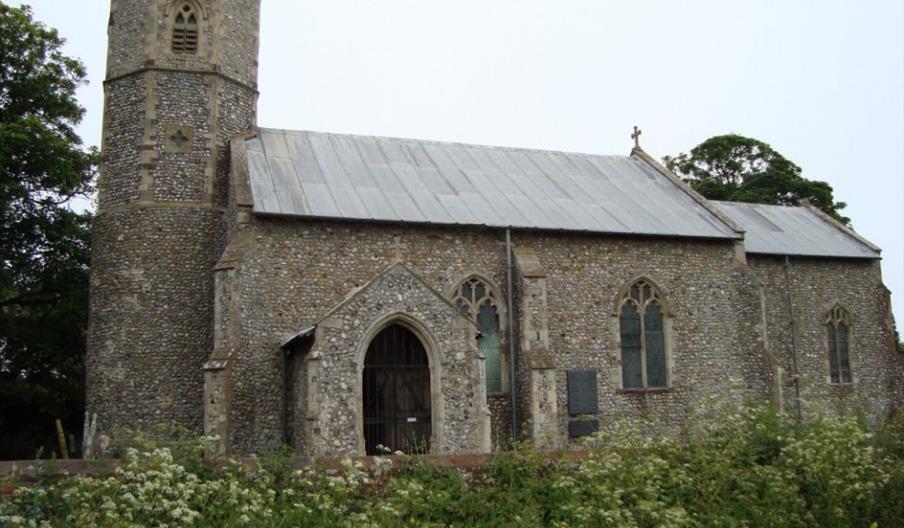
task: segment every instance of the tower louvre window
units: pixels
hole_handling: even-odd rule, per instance
[[[198,24],[197,15],[191,4],[184,4],[176,13],[173,27],[172,40],[172,52],[176,54],[193,54],[197,53],[198,45]]]

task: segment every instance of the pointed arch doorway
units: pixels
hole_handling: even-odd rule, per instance
[[[378,333],[369,344],[364,362],[362,386],[363,424],[366,455],[385,454],[376,446],[384,446],[393,451],[398,450],[407,453],[429,453],[432,429],[430,367],[427,353],[423,343],[411,330],[400,324],[391,324]]]

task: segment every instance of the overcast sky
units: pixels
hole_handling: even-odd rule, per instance
[[[271,127],[419,138],[607,154],[627,154],[632,144],[628,134],[635,123],[643,129],[642,147],[656,157],[684,152],[712,135],[734,132],[763,140],[803,168],[805,177],[830,182],[858,232],[883,248],[883,278],[892,291],[896,316],[904,327],[904,3],[900,0],[647,1],[556,0],[264,0],[261,31],[259,125]],[[79,93],[88,114],[80,130],[87,144],[99,144],[108,0],[30,0],[36,16],[68,38],[67,52],[84,60],[92,83]]]

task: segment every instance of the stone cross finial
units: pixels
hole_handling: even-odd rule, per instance
[[[631,138],[634,140],[635,144],[635,148],[640,148],[639,139],[639,138],[642,133],[642,132],[635,124],[633,133],[631,134]]]

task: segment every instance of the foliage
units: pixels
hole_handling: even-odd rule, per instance
[[[832,186],[825,182],[809,180],[801,176],[801,168],[773,149],[770,145],[758,140],[734,134],[712,137],[693,148],[689,154],[683,153],[673,157],[666,156],[663,161],[667,167],[681,177],[706,198],[717,200],[783,205],[798,205],[804,200],[809,200],[813,205],[845,224],[849,224],[850,220],[839,213],[847,204],[834,201]]]
[[[12,501],[0,502],[0,527],[36,526],[111,527],[166,526],[339,527],[343,526],[618,527],[804,527],[893,526],[904,514],[904,421],[891,421],[879,434],[871,435],[854,417],[819,418],[803,427],[763,407],[725,405],[696,413],[691,425],[677,436],[655,437],[644,434],[644,424],[626,421],[598,436],[578,463],[525,448],[498,455],[491,464],[477,471],[429,467],[408,456],[376,457],[372,469],[347,459],[340,473],[313,468],[292,471],[284,452],[243,466],[232,462],[223,469],[189,470],[212,439],[199,440],[195,449],[181,449],[183,459],[167,446],[146,451],[126,447],[122,468],[109,478],[77,477],[18,490]]]
[[[84,112],[77,102],[75,91],[85,80],[84,65],[60,51],[64,41],[54,31],[33,20],[29,8],[14,9],[0,2],[0,458],[31,456],[39,446],[53,446],[53,418],[62,418],[70,430],[78,430],[82,412],[84,331],[87,315],[89,214],[72,211],[72,201],[92,194],[97,154],[94,149],[84,149],[73,127],[81,121]]]

